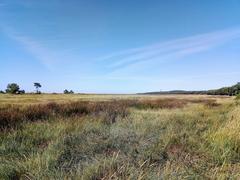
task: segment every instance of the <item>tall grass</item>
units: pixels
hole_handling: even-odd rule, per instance
[[[192,100],[168,98],[167,99],[145,100],[127,100],[95,102],[84,102],[82,101],[66,103],[62,103],[58,104],[53,102],[45,104],[31,105],[22,107],[20,106],[8,106],[0,108],[0,129],[7,128],[14,128],[26,121],[34,121],[47,119],[51,117],[58,116],[62,117],[77,116],[82,116],[92,114],[94,115],[99,114],[105,114],[110,122],[115,122],[117,116],[125,117],[127,115],[129,107],[140,108],[138,109],[168,108],[168,109],[175,108],[179,108],[183,107],[189,103],[204,103],[205,105],[213,107],[218,105],[214,100],[210,100],[206,99],[202,100]]]
[[[240,147],[238,133],[240,129],[239,124],[239,107],[235,104],[219,104],[213,99],[205,100],[168,98],[150,100],[144,99],[95,102],[82,102],[39,105],[35,106],[3,108],[2,112],[11,112],[16,108],[19,115],[24,121],[16,120],[22,125],[12,129],[13,123],[8,125],[10,132],[5,125],[0,134],[0,179],[101,179],[238,179],[240,175],[239,151]],[[42,116],[35,115],[39,108],[44,109],[46,114]],[[34,116],[25,116],[29,110]]]
[[[62,104],[52,103],[37,105],[33,105],[22,107],[17,107],[11,106],[4,108],[0,109],[0,129],[9,128],[14,128],[20,125],[25,122],[32,122],[42,120],[46,120],[53,117],[71,117],[76,116],[80,117],[86,115],[93,114],[91,115],[103,114],[107,116],[109,121],[113,122],[117,116],[125,117],[127,114],[127,106],[123,103],[119,103],[115,104],[114,102],[73,102],[69,103],[64,103]]]
[[[238,105],[232,109],[228,114],[227,116],[227,120],[223,123],[217,131],[213,132],[210,136],[210,140],[213,146],[213,150],[215,154],[215,156],[219,161],[219,159],[224,162],[234,162],[239,163],[240,161],[240,106]]]

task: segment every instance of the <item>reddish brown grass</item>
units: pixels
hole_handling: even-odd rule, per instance
[[[7,106],[0,109],[0,129],[9,128],[14,128],[19,126],[23,122],[30,121],[30,122],[47,119],[51,117],[59,116],[64,117],[74,116],[95,115],[102,115],[107,123],[114,123],[118,117],[123,118],[127,116],[129,107],[141,109],[149,109],[166,108],[170,109],[175,108],[181,108],[190,103],[202,103],[210,107],[219,106],[215,101],[211,99],[195,100],[184,99],[166,98],[167,99],[145,100],[125,100],[97,102],[83,102],[83,101],[59,104],[55,103],[42,104],[36,105],[30,105],[26,107],[14,106]]]

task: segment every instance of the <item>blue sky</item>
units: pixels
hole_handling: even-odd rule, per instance
[[[5,88],[8,83],[15,82],[27,91],[34,91],[33,82],[40,82],[43,86],[41,90],[45,92],[62,92],[65,88],[72,89],[77,92],[104,93],[129,93],[177,89],[194,90],[210,89],[234,84],[240,80],[240,0],[184,0],[173,0],[169,1],[153,0],[89,0],[85,1],[77,0],[0,0],[0,90]]]

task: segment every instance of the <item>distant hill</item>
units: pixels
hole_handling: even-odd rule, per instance
[[[240,82],[234,85],[229,87],[225,87],[217,89],[211,90],[195,91],[176,90],[170,91],[165,91],[153,92],[139,93],[142,94],[194,94],[217,95],[225,95],[234,96],[238,94],[240,94]]]
[[[170,91],[165,91],[153,92],[139,93],[142,94],[205,94],[208,92],[206,91],[192,91],[178,90],[174,90]]]

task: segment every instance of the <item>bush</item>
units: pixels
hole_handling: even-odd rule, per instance
[[[20,90],[19,89],[18,94],[25,94],[25,90]]]
[[[25,94],[25,90],[20,90],[20,89],[19,85],[15,83],[12,83],[7,85],[6,93],[15,94]],[[0,91],[0,93],[5,93],[2,91]]]
[[[18,84],[14,83],[11,83],[7,85],[6,93],[15,94],[17,94],[19,92],[20,88]]]
[[[74,94],[73,90],[68,91],[66,88],[63,93],[66,94]]]
[[[63,93],[65,94],[69,94],[69,92],[66,88]]]

